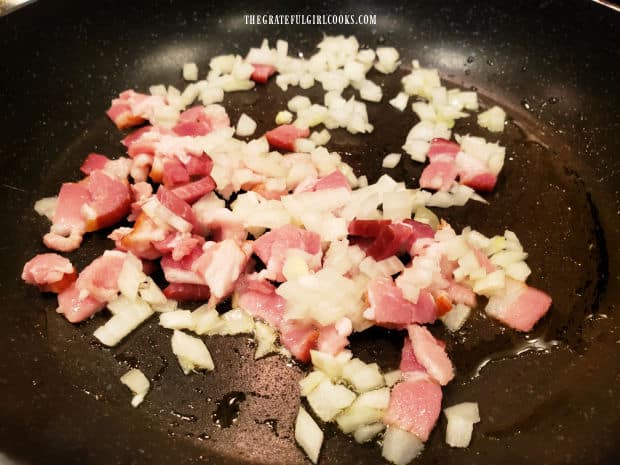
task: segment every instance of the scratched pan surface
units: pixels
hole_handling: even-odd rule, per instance
[[[478,87],[486,104],[496,101],[508,108],[511,119],[499,140],[508,148],[506,165],[488,206],[474,204],[439,212],[459,228],[470,224],[488,235],[514,229],[530,253],[531,283],[548,291],[554,298],[553,308],[530,336],[518,335],[476,313],[457,336],[448,336],[439,324],[431,329],[446,340],[458,377],[445,390],[445,405],[477,399],[482,414],[469,449],[457,450],[444,446],[445,421],[442,417],[417,464],[618,464],[620,403],[618,299],[620,295],[618,193],[620,176],[617,65],[620,55],[615,41],[620,17],[597,4],[557,2],[469,2],[419,2],[405,7],[363,0],[342,7],[342,12],[377,14],[378,26],[244,26],[243,13],[336,12],[330,2],[303,9],[257,3],[248,5],[152,2],[40,2],[0,19],[0,150],[1,234],[0,415],[0,463],[37,464],[308,464],[293,440],[292,423],[299,402],[296,384],[303,369],[275,356],[254,363],[248,337],[207,339],[218,371],[184,377],[171,353],[168,333],[151,320],[111,351],[93,342],[92,331],[106,319],[102,315],[75,327],[54,314],[55,300],[21,284],[18,276],[25,260],[44,250],[39,239],[48,225],[30,209],[37,198],[54,194],[62,181],[77,179],[80,162],[90,150],[121,156],[120,135],[103,114],[110,99],[125,87],[143,90],[155,82],[182,85],[179,69],[185,61],[196,61],[204,74],[210,57],[221,52],[244,52],[264,37],[289,39],[293,51],[310,52],[323,32],[356,34],[362,44],[374,47],[383,43],[400,48],[406,64],[413,58],[440,69],[443,77],[457,85]],[[410,110],[401,114],[386,105],[368,104],[374,134],[354,137],[335,130],[329,148],[340,151],[358,172],[374,180],[381,174],[381,158],[398,150],[415,119]],[[273,85],[225,97],[233,122],[243,111],[258,119],[260,132],[270,127],[276,113],[297,90],[281,94]],[[378,446],[362,446],[327,427],[321,464],[382,464]],[[365,360],[376,360],[386,369],[396,367],[403,334],[371,331],[352,338],[352,350]],[[152,380],[152,389],[141,408],[133,409],[118,376],[136,365]],[[71,258],[80,268],[111,244],[103,233],[90,236]],[[414,186],[422,167],[406,159],[390,174]],[[399,76],[379,77],[387,97],[397,93]],[[493,137],[469,122],[459,122],[457,130]]]

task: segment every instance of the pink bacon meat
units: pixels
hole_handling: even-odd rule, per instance
[[[37,286],[41,291],[59,293],[63,291],[75,281],[77,276],[76,270],[69,260],[55,253],[46,253],[37,255],[27,262],[24,266],[21,278],[28,283]]]

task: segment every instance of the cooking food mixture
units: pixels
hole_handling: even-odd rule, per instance
[[[457,232],[427,207],[463,206],[469,201],[486,202],[478,193],[493,190],[504,163],[505,149],[480,137],[450,134],[455,120],[478,111],[477,93],[442,87],[437,70],[421,68],[415,59],[398,96],[382,96],[382,88],[366,77],[370,68],[389,75],[400,66],[399,54],[394,48],[361,49],[355,37],[324,37],[318,52],[308,59],[290,57],[284,41],[251,49],[245,58],[233,55],[213,57],[206,79],[198,81],[198,68],[193,62],[183,65],[183,77],[190,82],[182,92],[171,86],[151,86],[150,95],[127,90],[113,100],[107,114],[119,129],[141,126],[121,139],[128,156],[112,160],[101,154],[89,153],[81,167],[84,179],[63,184],[57,196],[38,200],[34,209],[53,223],[43,240],[47,247],[61,253],[77,250],[86,234],[128,220],[108,236],[115,244],[78,273],[70,261],[57,253],[39,254],[25,264],[22,279],[46,292],[58,293],[58,312],[75,324],[106,308],[112,317],[93,333],[101,344],[114,346],[155,313],[162,327],[172,330],[171,345],[184,373],[217,369],[207,347],[210,335],[254,334],[257,358],[278,354],[304,362],[310,371],[298,384],[309,409],[300,406],[295,425],[295,438],[312,462],[318,463],[323,436],[320,424],[332,422],[360,443],[377,440],[385,459],[398,465],[409,463],[421,452],[441,413],[442,388],[456,376],[443,342],[435,338],[426,326],[440,320],[451,332],[460,330],[482,296],[486,299],[485,313],[517,331],[529,331],[551,306],[550,296],[524,283],[531,272],[518,237],[509,230],[490,238],[469,227]],[[403,141],[403,153],[426,165],[415,189],[385,174],[372,184],[343,161],[338,153],[329,151],[330,130],[343,129],[355,134],[374,131],[364,102],[386,102],[405,113],[412,98],[412,110],[420,118]],[[233,127],[222,103],[225,92],[247,91],[274,78],[279,88],[322,86],[325,92],[323,103],[298,94],[277,115],[273,130],[255,136],[257,123],[244,113]],[[376,363],[367,364],[347,350],[350,335],[374,326],[406,331],[399,371],[384,372]],[[474,400],[443,409],[448,421],[445,441],[452,447],[467,447],[480,414]],[[135,393],[131,405],[138,406],[148,393],[150,382],[139,369],[132,369],[120,379]],[[504,130],[505,112],[494,106],[477,115],[478,123],[492,133]],[[397,167],[403,154],[390,153],[382,161],[386,169]],[[167,282],[161,287],[149,276],[160,267]],[[343,98],[342,91],[351,85],[360,97]],[[186,301],[203,303],[193,311],[181,309]],[[232,296],[232,309],[225,311],[219,304]]]

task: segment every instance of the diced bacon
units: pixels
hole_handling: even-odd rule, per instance
[[[118,277],[126,257],[126,253],[119,251],[114,251],[108,250],[101,256],[92,261],[88,266],[81,271],[76,281],[76,286],[79,291],[87,293],[99,302],[107,302],[113,300],[118,295]]]
[[[497,177],[494,173],[487,172],[473,175],[461,174],[460,179],[461,183],[465,185],[470,187],[479,192],[491,192],[495,187],[497,181]]]
[[[427,440],[438,419],[441,409],[442,392],[440,386],[430,380],[421,377],[417,379],[405,381],[397,384],[392,388],[389,405],[383,420],[387,424],[409,431],[423,441]]]
[[[176,283],[170,283],[163,291],[164,295],[169,299],[172,299],[178,301],[205,301],[209,299],[210,293],[208,286],[198,284]]]
[[[459,182],[470,187],[471,187],[477,191],[482,191],[486,192],[494,189],[497,180],[497,176],[491,172],[484,162],[473,156],[460,151],[455,160],[459,176]]]
[[[312,324],[299,321],[300,320],[284,320],[280,326],[280,341],[291,353],[296,359],[302,362],[308,362],[310,359],[310,350],[315,348],[319,336],[319,332]]]
[[[127,251],[122,243],[122,239],[133,231],[133,228],[129,227],[120,227],[113,230],[107,237],[113,241],[114,241],[116,249],[124,251]]]
[[[235,288],[236,304],[256,318],[260,319],[274,327],[278,328],[282,322],[286,306],[286,300],[277,294],[275,286],[266,280],[255,276],[242,276],[238,281]]]
[[[329,189],[333,189],[344,188],[351,192],[351,187],[346,177],[339,170],[335,170],[330,174],[326,176],[319,179],[315,184],[313,190],[315,191]]]
[[[552,302],[551,297],[542,291],[518,281],[511,279],[507,279],[505,288],[502,293],[495,295],[490,298],[485,310],[487,314],[497,319],[506,325],[516,330],[525,332],[530,331],[539,320],[546,314],[550,307]]]
[[[460,146],[456,143],[442,138],[434,138],[431,142],[427,155],[431,163],[433,163],[436,157],[446,157],[453,160],[455,159],[457,154],[460,150]]]
[[[413,232],[413,228],[405,223],[397,223],[387,225],[382,228],[372,244],[365,253],[378,261],[382,260],[403,251],[408,250],[408,246],[412,243]]]
[[[46,246],[53,249],[65,252],[75,250],[81,243],[83,234],[86,228],[86,223],[81,212],[83,205],[89,200],[90,196],[87,186],[83,183],[64,183],[61,187],[50,233],[46,234],[43,239]]]
[[[161,256],[160,252],[152,245],[152,241],[159,241],[165,239],[167,231],[158,227],[146,214],[140,213],[135,223],[131,232],[123,236],[120,241],[123,248],[133,253],[136,257],[147,259],[155,259]]]
[[[135,182],[144,182],[148,179],[151,167],[153,163],[153,156],[148,154],[137,154],[132,160],[132,164],[130,168],[130,174]]]
[[[211,104],[204,107],[204,112],[207,120],[210,126],[212,131],[225,128],[230,127],[230,120],[225,109],[222,105],[216,104]]]
[[[184,219],[195,227],[199,225],[198,224],[191,206],[185,201],[179,197],[172,191],[168,189],[164,186],[160,186],[157,191],[157,198],[162,205],[168,209],[174,214]]]
[[[437,310],[431,295],[425,291],[420,291],[417,304],[415,304],[404,298],[401,290],[394,282],[391,278],[379,278],[371,281],[368,286],[368,300],[372,309],[374,310],[374,319],[377,325],[392,328],[402,328],[412,323],[431,323],[435,321],[437,317]]]
[[[321,237],[316,233],[290,225],[284,225],[265,234],[255,241],[253,245],[253,251],[263,262],[267,268],[266,276],[271,279],[281,282],[285,280],[282,274],[282,268],[287,258],[288,251],[292,249],[300,250],[310,255],[307,260],[308,264],[313,271],[320,267],[322,253],[321,248]]]
[[[401,360],[399,368],[402,372],[417,372],[426,373],[425,369],[417,360],[409,337],[405,337],[403,346],[401,354]]]
[[[170,253],[174,261],[178,261],[193,252],[197,248],[201,248],[205,241],[203,237],[187,233],[175,232],[171,232],[163,241],[152,241],[153,246],[163,255]]]
[[[448,357],[444,347],[439,343],[425,327],[417,325],[410,325],[408,330],[415,356],[417,360],[426,370],[430,376],[440,384],[445,385],[454,378],[454,371],[452,363]]]
[[[144,101],[151,97],[146,95],[137,93],[132,90],[128,90],[120,94],[119,98],[113,99],[110,107],[106,113],[109,117],[119,129],[123,129],[129,127],[141,124],[145,121],[144,115],[135,112],[131,105]]]
[[[189,160],[186,165],[187,170],[189,175],[193,177],[201,177],[208,176],[211,172],[213,165],[213,160],[207,155],[205,154],[200,156],[191,156]]]
[[[175,188],[172,191],[177,197],[189,204],[192,204],[205,195],[213,191],[216,186],[214,180],[208,175],[201,179]]]
[[[130,185],[132,193],[132,197],[134,202],[141,202],[145,200],[151,196],[153,192],[152,185],[146,182],[138,182]]]
[[[411,227],[411,235],[409,239],[406,244],[405,248],[409,251],[411,255],[415,255],[411,251],[413,244],[420,239],[434,239],[435,232],[431,226],[427,224],[417,221],[410,219],[404,219],[403,222],[404,223]]]
[[[163,178],[163,184],[168,188],[173,188],[180,185],[188,183],[190,181],[190,177],[188,172],[184,165],[176,158],[172,158],[164,163]]]
[[[319,335],[317,341],[317,350],[334,355],[340,353],[349,343],[348,337],[351,333],[352,328],[348,327],[348,331],[339,331],[336,325],[332,324],[333,325],[326,326],[319,328]]]
[[[225,127],[229,127],[230,123],[229,119],[223,107],[219,105],[210,105],[206,107],[197,105],[182,112],[177,125],[172,130],[177,134],[183,136],[202,136],[207,134],[212,131]]]
[[[148,126],[145,127],[136,131],[123,140],[123,142],[126,146],[128,155],[132,158],[142,154],[155,155],[157,144],[163,135],[170,135],[172,132],[164,128]]]
[[[391,220],[371,220],[357,219],[351,221],[349,225],[348,230],[349,235],[362,237],[367,238],[376,238],[384,227],[391,224]]]
[[[199,136],[203,136],[209,133],[211,129],[207,123],[203,122],[181,122],[174,126],[173,130],[177,135],[182,136],[190,136],[194,137]]]
[[[251,75],[251,79],[256,82],[263,84],[267,82],[269,78],[276,72],[276,68],[274,66],[270,65],[256,64],[252,64],[254,70]]]
[[[88,183],[89,199],[86,205],[82,209],[82,214],[86,220],[86,231],[93,231],[111,226],[123,219],[129,213],[131,204],[131,194],[128,185],[118,180],[113,178],[101,171],[95,171],[88,177]]]
[[[194,263],[193,268],[202,278],[209,287],[211,292],[211,296],[216,302],[229,295],[232,291],[236,282],[248,261],[249,257],[239,246],[234,240],[228,239],[218,243],[210,242],[205,243],[203,255]]]
[[[102,170],[110,159],[103,155],[95,153],[90,153],[84,161],[80,168],[80,170],[86,175],[90,174],[96,170]]]
[[[106,302],[101,302],[90,295],[84,295],[74,283],[58,295],[58,305],[57,312],[63,314],[68,321],[72,323],[81,322],[94,314],[104,308]]]
[[[59,293],[63,291],[68,287],[76,280],[77,274],[74,267],[69,260],[55,253],[45,253],[37,255],[27,262],[24,266],[21,277],[26,283],[38,286],[41,291]]]
[[[457,169],[455,163],[452,161],[434,161],[426,166],[421,175],[419,182],[421,188],[436,190],[446,191],[450,189],[454,183],[457,176]]]
[[[472,289],[464,285],[451,281],[447,289],[447,292],[452,302],[464,304],[470,307],[476,307],[476,296]]]
[[[204,233],[210,233],[212,240],[219,242],[226,239],[231,239],[239,243],[243,242],[247,236],[247,232],[242,221],[227,208],[222,207],[196,212],[198,222],[204,229]]]
[[[154,130],[153,126],[147,125],[142,127],[131,132],[131,133],[121,140],[121,144],[128,148],[144,134]]]
[[[267,132],[265,135],[271,147],[278,149],[294,152],[295,150],[295,140],[299,138],[305,138],[309,136],[310,132],[308,128],[299,128],[293,125],[285,124],[286,125],[281,125],[272,130]]]
[[[204,285],[205,283],[202,277],[193,270],[194,263],[202,256],[202,247],[196,247],[192,252],[183,257],[181,260],[174,260],[171,254],[163,256],[161,260],[161,266],[166,280],[170,283],[195,284],[200,285]]]
[[[450,297],[447,292],[442,290],[435,293],[434,297],[435,305],[437,309],[437,316],[440,317],[444,315],[450,311],[452,307],[452,302]]]

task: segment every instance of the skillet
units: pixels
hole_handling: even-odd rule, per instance
[[[169,335],[151,320],[112,351],[93,342],[92,331],[104,321],[104,316],[74,327],[53,313],[56,300],[24,285],[18,278],[24,261],[44,250],[40,238],[48,225],[31,211],[35,199],[54,194],[62,181],[77,179],[80,162],[91,151],[121,156],[120,135],[103,113],[110,99],[126,87],[142,90],[155,83],[182,85],[180,65],[193,60],[205,71],[210,57],[220,53],[243,53],[266,37],[289,39],[291,49],[309,53],[324,33],[354,34],[367,46],[397,46],[406,64],[413,58],[437,68],[452,84],[478,88],[484,103],[499,102],[513,119],[499,140],[508,147],[508,161],[489,206],[473,205],[440,212],[458,228],[470,224],[488,235],[510,227],[521,238],[533,269],[531,283],[553,295],[554,307],[529,336],[518,335],[476,314],[461,333],[452,337],[433,327],[435,334],[446,339],[459,376],[444,392],[444,406],[471,399],[479,401],[482,418],[469,449],[450,449],[444,444],[445,418],[441,418],[418,464],[614,464],[620,461],[620,338],[617,306],[620,293],[619,241],[620,138],[617,34],[620,16],[602,6],[587,2],[542,2],[423,1],[411,3],[361,1],[344,3],[282,4],[267,1],[239,3],[137,1],[129,2],[38,1],[0,19],[0,129],[1,254],[0,287],[3,320],[0,333],[0,463],[35,464],[309,464],[293,441],[292,422],[299,402],[296,383],[303,369],[275,356],[255,363],[247,337],[215,338],[209,345],[218,369],[214,374],[183,376],[169,347]],[[357,171],[377,179],[383,154],[398,150],[415,117],[369,104],[370,119],[378,126],[372,135],[352,137],[335,131],[331,148],[342,152]],[[248,26],[243,23],[243,13],[376,13],[377,26]],[[269,88],[226,96],[232,122],[244,111],[259,120],[259,133],[269,128],[276,113],[298,89],[284,94]],[[321,464],[381,464],[379,447],[356,445],[351,439],[327,428]],[[368,331],[352,340],[356,355],[391,369],[397,364],[403,334]],[[139,409],[131,409],[128,392],[117,380],[131,365],[141,368],[152,381],[152,391]],[[110,244],[104,233],[92,235],[71,259],[80,269]],[[417,178],[423,166],[405,161],[394,176],[399,179]],[[386,95],[396,94],[398,77],[382,79]],[[477,127],[465,121],[457,130],[476,133]]]

